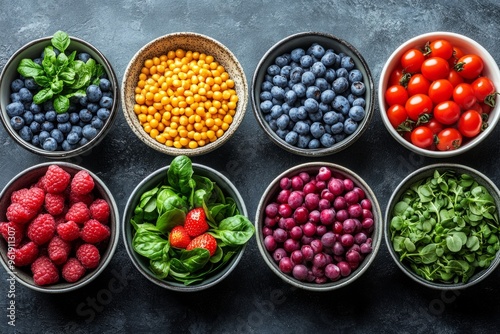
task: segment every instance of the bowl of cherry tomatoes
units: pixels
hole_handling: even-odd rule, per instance
[[[500,70],[494,59],[486,49],[474,40],[459,34],[448,32],[432,32],[417,36],[405,42],[394,51],[385,63],[379,82],[378,97],[381,116],[385,126],[391,135],[406,148],[419,154],[435,158],[456,156],[469,150],[481,143],[494,129],[500,117],[500,112],[497,101],[497,91],[500,87]]]

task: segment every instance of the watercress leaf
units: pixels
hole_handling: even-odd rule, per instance
[[[408,203],[404,201],[401,201],[397,203],[396,204],[394,207],[393,214],[396,215],[400,215],[404,214],[404,213],[408,207]]]
[[[190,251],[184,250],[181,251],[180,261],[182,261],[184,267],[191,273],[193,273],[201,269],[206,265],[210,258],[210,254],[208,250],[201,248],[196,248]]]
[[[403,251],[404,248],[405,250],[404,244],[404,240],[407,238],[400,236],[395,236],[393,239],[392,244],[395,251],[398,252],[398,253]]]
[[[391,229],[396,231],[400,231],[403,227],[405,225],[405,221],[402,217],[398,216],[394,216],[391,220]]]
[[[157,260],[162,258],[163,252],[165,246],[168,241],[159,234],[143,228],[139,228],[136,232],[133,238],[132,242],[132,246],[135,251],[139,254],[152,260]]]
[[[70,38],[67,33],[66,33],[62,31],[57,31],[53,36],[51,40],[52,45],[56,48],[62,53],[66,50],[70,43]]]
[[[176,226],[181,225],[184,223],[186,215],[183,209],[173,208],[167,211],[166,211],[158,217],[156,224],[157,227],[161,232],[166,233]]]
[[[446,245],[448,249],[452,252],[459,252],[462,248],[462,243],[460,237],[459,237],[455,234],[451,234],[446,237]]]
[[[41,104],[46,101],[52,99],[53,95],[53,93],[51,89],[49,88],[45,88],[41,90],[33,96],[33,102],[36,104]]]
[[[423,263],[428,264],[437,261],[437,257],[436,250],[437,246],[433,243],[432,243],[423,247],[419,252],[420,255]]]
[[[19,64],[17,71],[22,75],[27,78],[35,78],[44,75],[44,71],[42,67],[31,59],[22,59]]]
[[[405,238],[404,243],[406,250],[411,253],[412,251],[413,253],[416,249],[415,245],[409,238]]]
[[[54,110],[58,113],[63,113],[67,111],[69,109],[70,103],[69,99],[66,96],[62,95],[58,95],[54,100],[53,104],[54,108]]]
[[[239,215],[235,215],[237,216],[228,217],[221,221],[218,228],[213,231],[214,237],[221,239],[225,244],[230,245],[243,245],[254,235],[255,229],[252,223],[245,216]]]
[[[193,172],[191,160],[187,156],[181,155],[173,159],[167,172],[168,183],[175,189],[184,195],[191,194],[192,186],[193,186],[192,179]]]

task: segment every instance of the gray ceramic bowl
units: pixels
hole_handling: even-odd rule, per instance
[[[34,40],[28,43],[15,52],[9,59],[3,68],[0,78],[0,95],[1,119],[4,126],[9,134],[20,146],[29,151],[47,158],[60,159],[73,157],[89,151],[99,143],[105,136],[111,128],[117,113],[119,105],[119,92],[118,81],[110,63],[102,53],[95,47],[86,41],[78,38],[70,36],[71,43],[66,51],[86,52],[97,62],[103,66],[106,74],[112,85],[113,101],[109,118],[105,121],[103,126],[96,136],[85,144],[72,150],[66,151],[61,150],[53,151],[48,151],[34,145],[23,140],[10,124],[10,119],[7,114],[6,107],[10,102],[10,85],[13,80],[18,77],[17,67],[22,59],[26,58],[33,59],[39,57],[46,46],[51,45],[51,40],[52,36]]]
[[[261,198],[258,205],[255,218],[257,245],[262,256],[265,262],[274,273],[285,282],[301,289],[313,291],[328,291],[338,289],[348,285],[363,275],[367,270],[374,260],[378,252],[382,238],[382,214],[376,196],[369,186],[362,178],[352,171],[342,166],[326,162],[311,162],[295,166],[285,171],[279,175],[268,185]],[[349,276],[342,277],[336,281],[330,281],[323,284],[311,283],[297,280],[292,275],[284,274],[279,268],[271,253],[266,248],[264,242],[264,236],[262,232],[266,215],[266,206],[275,199],[280,190],[280,180],[285,177],[290,178],[304,172],[311,174],[317,174],[319,170],[323,166],[328,167],[331,171],[333,175],[339,178],[348,178],[352,180],[355,186],[359,187],[365,192],[366,198],[370,199],[372,206],[372,211],[374,224],[374,228],[371,234],[372,242],[372,252],[366,255],[358,267],[352,271]]]
[[[495,258],[491,263],[489,267],[477,272],[465,283],[456,283],[458,284],[435,282],[427,280],[413,272],[406,262],[402,263],[399,258],[399,256],[394,249],[393,243],[391,239],[390,225],[393,215],[394,208],[405,191],[414,183],[432,176],[435,170],[441,173],[448,171],[453,171],[459,174],[468,174],[480,185],[484,186],[493,197],[497,208],[497,215],[500,204],[500,192],[496,186],[487,176],[472,168],[463,165],[451,163],[442,163],[425,166],[411,173],[401,181],[392,194],[390,198],[385,212],[384,229],[385,241],[391,255],[399,268],[409,277],[414,281],[424,286],[435,289],[444,290],[454,290],[467,288],[478,283],[484,279],[495,270],[500,261],[500,252],[498,252]]]
[[[193,156],[205,154],[218,148],[228,141],[238,128],[245,115],[248,101],[248,88],[245,74],[243,68],[236,57],[225,45],[210,37],[198,33],[186,32],[176,32],[159,37],[149,42],[136,52],[126,68],[122,83],[122,88],[121,92],[123,113],[128,124],[134,133],[143,143],[160,152],[174,156],[180,155]],[[236,109],[232,122],[223,135],[215,140],[197,148],[179,148],[166,146],[150,136],[143,128],[134,110],[135,100],[135,89],[139,80],[139,76],[145,60],[159,57],[177,49],[202,53],[213,56],[215,61],[222,65],[235,84],[234,89],[238,97]]]
[[[0,236],[0,261],[10,277],[13,276],[18,282],[27,287],[36,291],[50,293],[61,293],[73,291],[88,284],[103,272],[111,260],[118,244],[119,236],[118,221],[119,223],[119,212],[115,201],[111,192],[100,178],[92,172],[72,163],[62,162],[46,162],[28,168],[16,175],[3,189],[0,195],[0,221],[6,221],[6,212],[7,208],[10,203],[10,196],[16,190],[27,187],[37,182],[40,177],[44,175],[50,165],[56,164],[73,176],[80,170],[85,170],[93,177],[95,184],[94,192],[101,198],[107,201],[110,207],[110,213],[109,226],[111,230],[111,234],[106,247],[101,254],[101,259],[98,267],[89,271],[78,281],[74,283],[69,283],[63,282],[46,286],[41,286],[35,285],[30,270],[23,268],[17,268],[13,271],[9,266],[9,260],[7,256],[8,243]]]
[[[459,155],[468,151],[475,147],[485,140],[494,130],[500,118],[500,107],[497,99],[496,106],[491,110],[488,121],[488,127],[477,136],[471,140],[465,141],[458,149],[447,151],[436,151],[420,148],[403,138],[390,123],[387,114],[388,105],[385,101],[384,94],[388,87],[390,73],[398,67],[400,58],[406,50],[413,47],[422,48],[427,42],[442,38],[461,48],[466,53],[473,53],[478,55],[483,59],[484,65],[483,75],[488,77],[492,80],[496,87],[500,87],[500,70],[496,62],[486,49],[477,42],[468,37],[458,34],[450,32],[442,32],[438,31],[424,34],[413,37],[402,44],[390,55],[382,70],[378,86],[378,100],[380,113],[383,123],[393,138],[403,146],[408,149],[421,155],[436,158],[445,158]]]
[[[352,45],[342,39],[330,34],[318,32],[302,32],[287,37],[281,40],[274,45],[263,55],[256,68],[252,79],[251,94],[252,107],[256,119],[261,127],[271,140],[278,146],[292,153],[299,155],[313,157],[324,156],[336,153],[347,148],[362,136],[369,124],[374,112],[375,98],[373,79],[368,65],[359,51]],[[366,89],[364,96],[366,102],[365,109],[365,117],[359,124],[355,132],[348,136],[343,140],[327,148],[310,149],[297,147],[289,144],[276,134],[265,119],[260,106],[260,102],[261,86],[264,80],[267,69],[273,63],[277,57],[290,52],[294,49],[300,47],[306,49],[310,47],[312,43],[318,43],[326,49],[332,49],[337,53],[343,52],[352,58],[357,69],[361,71]]]
[[[142,194],[156,186],[165,179],[169,166],[166,166],[153,172],[141,181],[132,192],[127,202],[123,216],[122,229],[123,237],[126,250],[133,264],[140,273],[150,281],[159,286],[170,290],[184,292],[194,292],[210,288],[225,279],[236,267],[243,255],[246,245],[241,248],[224,267],[217,271],[211,276],[207,277],[204,281],[189,285],[185,285],[174,280],[160,279],[154,275],[149,266],[149,260],[137,253],[133,250],[132,242],[135,231],[130,221],[134,214],[134,210],[138,203]],[[207,177],[217,184],[226,195],[233,198],[241,215],[247,216],[247,210],[243,199],[236,188],[229,179],[219,172],[207,166],[193,163],[193,170],[195,174]]]

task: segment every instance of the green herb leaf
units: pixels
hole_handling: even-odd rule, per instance
[[[62,53],[64,53],[64,52],[70,44],[70,39],[67,33],[66,33],[62,31],[57,31],[53,36],[51,40],[52,45],[56,48]]]
[[[251,238],[255,231],[255,229],[251,222],[245,217],[241,215],[237,215],[235,216],[229,217],[222,220],[217,229],[211,234],[215,237],[221,239],[225,244],[230,245],[242,245],[246,243]]]
[[[53,96],[53,92],[52,92],[51,88],[47,88],[40,90],[38,93],[33,96],[33,102],[36,104],[41,104],[46,101],[50,100]]]
[[[65,96],[61,95],[59,95],[54,99],[53,106],[54,104],[54,109],[58,114],[66,112],[69,109],[70,103],[69,99]]]
[[[31,59],[22,59],[17,69],[18,73],[27,78],[34,78],[45,75],[44,74],[44,72],[43,67],[36,63]]]

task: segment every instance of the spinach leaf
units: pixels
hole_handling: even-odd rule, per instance
[[[181,209],[173,208],[167,211],[166,211],[161,215],[158,218],[156,222],[156,227],[163,233],[167,233],[174,227],[183,224],[186,216],[185,212]]]
[[[193,186],[192,176],[193,174],[192,163],[190,159],[186,156],[181,155],[173,159],[167,172],[167,176],[169,184],[176,190],[185,195],[189,195]]]
[[[164,253],[164,249],[168,242],[168,241],[163,238],[160,231],[155,229],[150,226],[146,227],[143,227],[142,224],[139,224],[132,241],[132,246],[135,251],[141,255],[152,260],[156,260],[161,259]]]
[[[255,229],[251,222],[244,216],[240,215],[234,215],[236,216],[229,217],[222,220],[217,228],[211,232],[213,236],[223,241],[227,245],[233,246],[236,245],[244,245],[251,238],[255,231]]]

